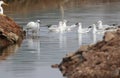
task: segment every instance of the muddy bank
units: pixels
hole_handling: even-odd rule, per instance
[[[58,65],[57,64],[52,66],[53,67],[58,67],[62,73],[62,74],[68,78],[120,78],[120,29],[119,29],[115,32],[109,32],[105,33],[105,35],[102,41],[99,42],[93,45],[81,46],[80,49],[73,53],[68,54],[63,58],[62,62]]]
[[[14,22],[14,20],[9,17],[5,15],[0,15],[0,50],[8,46],[16,43],[20,43],[22,40],[24,36],[22,28]]]

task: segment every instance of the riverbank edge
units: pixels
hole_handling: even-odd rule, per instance
[[[12,45],[17,43],[21,43],[21,42],[24,38],[24,32],[22,28],[17,24],[15,22],[13,19],[5,15],[1,15],[0,13],[0,20],[1,18],[0,23],[0,50],[7,47],[7,46]]]
[[[120,29],[116,30],[118,31],[112,32],[106,32],[104,36],[102,41],[95,43],[97,44],[90,45],[86,45],[82,46],[75,52],[67,54],[62,60],[60,64],[57,64],[51,66],[54,68],[60,68],[58,69],[62,72],[63,76],[66,76],[68,78],[119,78],[120,76],[120,60],[119,62],[120,56]]]

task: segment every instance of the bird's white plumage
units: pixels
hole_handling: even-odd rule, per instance
[[[48,28],[50,31],[61,32],[65,32],[67,29],[67,24],[66,26],[67,20],[62,20],[64,21],[59,21],[59,24],[57,25],[52,25]]]
[[[82,23],[78,23],[78,33],[87,33],[92,29],[90,28],[82,28]]]
[[[97,34],[103,34],[107,31],[98,29],[96,28],[98,27],[94,24],[93,23],[92,29],[92,33]]]
[[[0,14],[3,14],[3,11],[2,4],[6,4],[2,1],[0,1]]]
[[[92,29],[92,33],[96,33],[97,31],[96,26],[97,25],[93,24]]]
[[[40,20],[35,21],[37,22],[32,21],[27,24],[26,27],[29,29],[40,29]]]
[[[115,28],[115,26],[108,25],[106,24],[102,24],[104,23],[100,20],[96,23],[98,23],[98,29],[102,29],[103,30],[107,28]]]
[[[27,31],[30,31],[34,33],[35,31],[38,35],[39,34],[40,28],[40,20],[37,20],[35,23],[34,21],[28,22],[28,24],[26,26]]]
[[[51,25],[48,29],[51,31],[58,32],[62,31],[62,20],[61,22],[60,20],[58,25]]]

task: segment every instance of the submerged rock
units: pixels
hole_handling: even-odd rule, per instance
[[[62,73],[62,74],[68,78],[120,78],[120,29],[119,29],[115,32],[110,32],[106,33],[103,39],[103,41],[101,41],[91,46],[83,46],[77,51],[73,53],[69,54],[67,54],[67,56],[63,58],[62,62],[58,65],[58,67]]]
[[[15,20],[13,20],[9,17],[5,15],[1,15],[0,13],[0,49],[8,46],[9,45],[14,44],[21,41],[23,39],[24,35],[22,28],[17,24],[13,21]]]

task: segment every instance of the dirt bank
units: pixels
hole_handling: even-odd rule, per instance
[[[23,38],[24,36],[22,28],[13,21],[15,20],[13,20],[9,17],[5,15],[0,15],[0,49],[1,49],[9,45],[14,44],[20,42]]]
[[[99,42],[93,45],[83,46],[81,46],[79,50],[78,50],[74,53],[67,54],[63,59],[61,63],[58,65],[53,65],[53,67],[58,67],[62,73],[62,74],[68,78],[120,78],[120,29],[119,29],[115,32],[109,32],[105,33],[105,35],[102,41]]]

